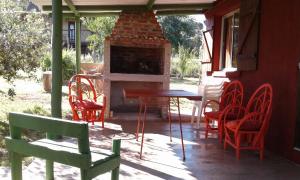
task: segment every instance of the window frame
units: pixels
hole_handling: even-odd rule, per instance
[[[240,12],[240,11],[239,7],[238,9],[232,11],[222,16],[221,31],[220,48],[219,66],[219,70],[223,70],[227,71],[225,70],[237,71],[237,68],[235,67],[226,67],[226,61],[224,66],[223,62],[223,55],[224,47],[223,49],[224,43],[224,41],[223,40],[225,35],[224,34],[224,27],[225,19],[229,17],[234,15],[235,13]],[[233,41],[233,35],[231,41],[232,43]],[[231,53],[231,58],[232,56],[232,51]],[[232,59],[231,60],[232,62]]]

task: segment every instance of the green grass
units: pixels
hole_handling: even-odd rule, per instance
[[[42,88],[42,82],[37,82],[33,80],[27,79],[19,79],[15,81],[15,87],[14,87],[16,95],[11,99],[7,94],[8,90],[10,86],[6,81],[0,78],[0,139],[0,166],[8,166],[8,154],[5,147],[4,137],[9,135],[8,116],[7,118],[9,112],[24,112],[34,114],[44,115],[49,116],[50,114],[51,94],[45,92]],[[62,90],[64,91],[62,107],[63,107],[63,116],[65,116],[70,110],[67,99],[66,92],[66,87]],[[43,136],[39,133],[33,133],[28,131],[23,133],[27,139],[35,139]]]

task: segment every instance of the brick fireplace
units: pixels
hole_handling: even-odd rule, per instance
[[[106,116],[110,111],[117,112],[136,112],[138,107],[138,102],[132,99],[124,100],[123,97],[123,88],[140,88],[151,89],[155,88],[162,89],[169,89],[170,75],[170,67],[171,45],[164,37],[160,26],[156,19],[155,15],[152,11],[142,12],[125,11],[120,14],[110,37],[106,37],[104,45],[104,93],[107,97],[107,109]]]

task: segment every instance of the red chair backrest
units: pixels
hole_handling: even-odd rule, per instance
[[[96,102],[97,100],[97,95],[93,84],[90,79],[87,78],[82,75],[74,75],[70,80],[68,85],[69,87],[69,100],[70,102],[76,100],[82,100],[87,99],[92,100]]]
[[[267,128],[268,126],[268,120],[270,119],[272,102],[273,96],[273,91],[272,86],[268,83],[266,83],[262,85],[254,92],[249,101],[246,108],[246,112],[247,114],[253,112],[259,113],[262,115],[256,117],[258,118],[253,120],[258,122],[261,126],[261,128]]]
[[[224,85],[224,90],[221,96],[220,101],[220,110],[221,110],[225,109],[228,105],[237,106],[242,105],[244,90],[243,91],[243,86],[240,81],[236,80],[225,84]]]
[[[269,121],[271,117],[272,107],[273,91],[272,86],[268,83],[266,83],[262,85],[254,92],[249,101],[246,108],[246,114],[253,113],[258,113],[258,115],[257,116],[253,116],[253,118],[246,123],[245,124],[245,125],[249,126],[256,126],[256,129],[260,130],[259,131],[259,133],[255,138],[251,144],[255,145],[259,142],[261,138],[263,138],[269,126]]]

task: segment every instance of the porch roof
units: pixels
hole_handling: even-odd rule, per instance
[[[154,10],[158,14],[164,15],[173,14],[199,14],[213,7],[213,3],[217,0],[63,0],[63,5],[62,9],[64,14],[72,13],[83,16],[83,14],[86,15],[98,13],[117,13],[123,10]],[[52,9],[52,0],[33,0],[34,3],[39,6],[41,10],[50,12]]]

